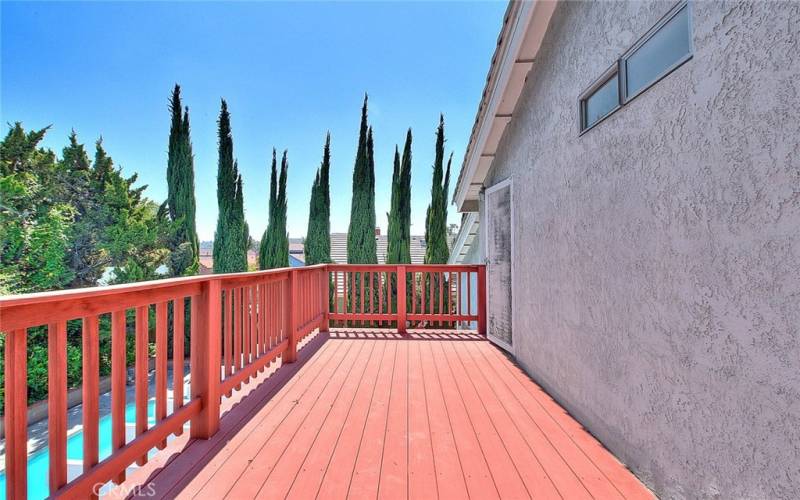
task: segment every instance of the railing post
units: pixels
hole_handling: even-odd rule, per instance
[[[328,332],[330,327],[330,276],[327,265],[321,270],[321,277],[320,290],[322,305],[323,317],[320,324],[319,329],[320,332]]]
[[[478,285],[477,289],[478,297],[478,333],[481,335],[486,336],[487,332],[487,300],[486,277],[486,267],[482,264],[478,269]]]
[[[406,279],[406,267],[401,265],[397,267],[397,296],[396,300],[397,304],[397,330],[399,334],[405,335],[407,332],[406,328],[407,306]]]
[[[297,288],[296,271],[290,270],[288,274],[287,289],[285,306],[284,325],[288,340],[288,347],[283,359],[286,363],[294,363],[297,359],[297,333],[296,312]]]
[[[202,404],[200,413],[192,418],[190,434],[192,438],[208,439],[217,432],[219,427],[220,407],[220,351],[221,311],[221,284],[219,280],[211,279],[203,285],[201,296],[191,298],[199,301],[197,315],[197,325],[192,325],[191,368],[191,387],[192,399],[200,397]]]
[[[11,331],[5,335],[5,410],[6,496],[10,499],[25,499],[27,495],[27,332],[24,328]]]

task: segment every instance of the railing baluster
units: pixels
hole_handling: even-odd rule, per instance
[[[122,448],[125,444],[126,373],[127,369],[126,348],[126,310],[112,312],[111,321],[111,347],[112,351],[111,360],[111,386],[112,452]],[[118,484],[124,483],[126,476],[123,469],[113,480]],[[52,459],[52,446],[51,448],[51,461]]]
[[[66,322],[61,321],[48,325],[48,443],[50,464],[49,473],[49,485],[51,494],[65,484],[67,480],[66,444],[67,434],[67,397]]]
[[[156,425],[166,417],[167,411],[167,380],[168,358],[167,327],[167,302],[159,302],[156,306],[156,337],[155,350],[156,370],[155,419]],[[164,449],[166,446],[166,438],[157,445],[158,449]]]
[[[242,341],[242,349],[243,353],[242,368],[244,368],[249,363],[250,349],[250,329],[251,325],[250,318],[250,289],[247,285],[242,288],[243,299],[242,304],[242,312],[243,316],[242,321],[243,336]]]
[[[467,299],[466,306],[467,312],[470,316],[472,313],[471,295],[472,291],[472,272],[466,272]]]
[[[185,342],[185,298],[181,296],[174,299],[173,304],[173,413],[177,411],[183,406],[184,392],[184,364],[185,352],[184,348]],[[181,428],[175,435],[181,435],[183,431]]]
[[[16,329],[5,336],[5,407],[5,424],[6,440],[5,444],[6,466],[6,496],[10,499],[25,499],[27,495],[27,329]]]
[[[258,326],[257,319],[257,307],[258,301],[257,286],[251,286],[250,289],[251,298],[250,307],[250,351],[251,357],[250,362],[252,363],[257,357],[257,338],[258,334],[257,327]]]
[[[295,306],[297,302],[296,272],[289,272],[289,278],[287,282],[287,288],[284,306],[285,306],[285,318],[286,323],[284,329],[285,334],[290,342],[286,353],[284,359],[287,363],[291,363],[295,362],[297,358],[296,321],[296,310]]]
[[[351,314],[357,314],[356,303],[356,298],[355,277],[356,273],[351,271],[350,273],[350,287],[349,291],[351,306]],[[355,325],[353,321],[351,321],[351,325]]]
[[[231,288],[223,290],[222,308],[223,320],[223,354],[224,372],[226,379],[232,375],[233,345],[233,335],[231,330],[232,326],[232,305]],[[231,397],[232,391],[229,390],[226,394],[227,397]]]
[[[441,272],[437,272],[436,275],[438,279],[439,283],[439,301],[438,315],[441,317],[445,313],[444,304],[444,295],[445,275]],[[444,326],[444,322],[442,320],[438,320],[436,325],[440,328]]]
[[[234,347],[233,351],[234,357],[233,365],[235,374],[242,370],[242,352],[243,324],[243,289],[234,289],[233,294],[234,306],[232,315],[234,324],[233,330],[234,342]],[[237,390],[241,389],[241,384],[237,384],[236,389]]]
[[[83,440],[83,471],[87,473],[99,460],[99,441],[98,437],[99,407],[99,344],[98,317],[93,315],[83,319],[82,338],[82,408]]]
[[[427,299],[426,284],[425,271],[421,271],[418,273],[419,277],[419,281],[418,282],[420,298],[418,305],[417,314],[425,314],[427,305],[426,306]],[[419,326],[419,321],[417,321],[416,325]]]
[[[261,355],[265,354],[268,350],[266,338],[266,294],[267,284],[259,284],[259,295],[260,299],[259,304],[259,346],[259,350]],[[261,371],[263,372],[263,367]]]
[[[399,334],[406,335],[406,299],[405,301],[406,293],[406,267],[401,265],[397,267],[397,274],[396,278],[397,284],[397,301],[396,299],[397,307],[397,329]]]
[[[135,401],[136,411],[135,428],[136,436],[140,436],[146,432],[148,427],[148,366],[149,362],[148,355],[149,316],[149,306],[140,306],[136,308],[135,343]],[[147,455],[145,454],[137,459],[136,463],[140,466],[144,465],[147,461]]]
[[[462,289],[461,285],[462,277],[462,273],[459,271],[457,274],[457,279],[456,302],[456,310],[458,315],[461,315],[463,310],[462,305]]]
[[[411,310],[413,314],[417,312],[417,303],[416,299],[417,295],[417,287],[416,272],[411,272],[412,291]]]

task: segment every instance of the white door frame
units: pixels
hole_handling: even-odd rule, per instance
[[[514,319],[516,308],[516,295],[514,291],[515,243],[514,203],[513,180],[513,176],[485,189],[484,194],[484,204],[486,213],[486,217],[483,226],[484,246],[483,244],[484,256],[484,260],[487,270],[487,282],[491,279],[489,265],[489,205],[488,201],[489,195],[505,187],[509,187],[510,209],[510,252],[511,300],[511,316],[512,344],[509,344],[503,340],[490,334],[487,323],[487,338],[494,343],[513,355],[515,351],[514,347],[516,344],[513,340],[515,334]],[[487,296],[487,308],[489,303]],[[489,313],[487,309],[487,318]]]

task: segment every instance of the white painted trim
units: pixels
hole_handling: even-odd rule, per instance
[[[500,139],[511,120],[508,116],[497,116],[501,104],[506,100],[514,109],[520,94],[509,93],[509,84],[512,78],[526,80],[528,71],[514,73],[514,65],[525,64],[530,68],[540,48],[543,37],[555,9],[556,1],[550,0],[512,0],[511,10],[515,2],[519,4],[517,11],[513,13],[512,26],[503,28],[500,35],[498,51],[504,50],[496,64],[492,65],[478,110],[475,124],[472,131],[453,199],[457,209],[461,211],[471,186],[483,182],[483,178],[476,178],[477,169],[482,155],[495,152],[485,151],[487,141],[495,124],[501,127]],[[531,47],[522,47],[529,32],[539,36]],[[494,58],[499,57],[496,51]],[[521,82],[520,88],[525,84]]]
[[[477,139],[468,152],[468,156],[462,168],[466,169],[456,192],[455,203],[459,210],[466,198],[467,193],[478,165],[479,160],[489,136],[498,109],[502,101],[504,92],[510,80],[515,62],[534,8],[535,2],[523,2],[507,43],[508,48],[505,52],[497,70],[497,77],[491,90],[487,108],[481,117],[478,127]]]
[[[474,225],[477,221],[479,213],[475,212],[468,213],[460,227],[455,241],[451,250],[449,259],[448,260],[448,264],[455,264],[459,263],[457,259],[460,255],[466,241]]]
[[[515,268],[516,259],[515,258],[515,218],[513,176],[485,189],[485,197],[484,208],[486,212],[485,222],[482,227],[484,244],[483,246],[485,262],[487,266],[487,282],[491,279],[489,267],[488,268],[489,244],[488,231],[490,214],[488,213],[490,204],[488,200],[489,196],[493,193],[507,187],[509,188],[510,208],[510,265],[511,295],[511,316],[512,344],[509,344],[503,340],[493,336],[489,333],[487,324],[487,338],[494,343],[513,355],[515,355],[515,347],[514,338],[516,331],[514,318],[516,313],[516,296],[514,284]],[[487,299],[487,307],[489,302]],[[489,312],[487,311],[487,319]]]

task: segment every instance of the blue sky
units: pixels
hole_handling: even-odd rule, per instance
[[[44,144],[60,152],[72,127],[90,148],[101,134],[107,151],[126,173],[137,171],[149,197],[161,202],[166,196],[165,171],[169,120],[167,101],[174,82],[182,85],[184,101],[190,108],[195,160],[198,231],[201,239],[211,239],[216,225],[216,122],[221,96],[227,100],[232,114],[234,149],[244,180],[246,216],[253,236],[258,239],[267,225],[268,168],[272,147],[289,150],[288,227],[292,237],[305,235],[310,187],[320,160],[326,130],[332,134],[332,231],[348,230],[351,186],[361,103],[365,91],[370,95],[369,112],[375,135],[377,221],[386,230],[394,146],[404,140],[406,128],[413,129],[412,234],[424,234],[424,214],[429,201],[435,130],[440,112],[446,116],[446,152],[454,151],[454,187],[505,10],[505,2],[211,3],[167,2],[10,3],[0,3],[2,22],[1,113],[3,124],[21,120],[27,129],[52,125]],[[460,218],[450,206],[450,221]]]

